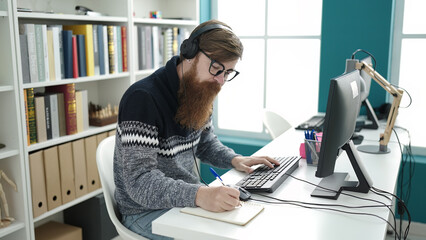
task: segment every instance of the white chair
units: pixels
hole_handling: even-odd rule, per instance
[[[277,113],[267,109],[264,109],[263,120],[263,122],[269,133],[272,138],[273,139],[274,139],[292,127],[290,123]]]
[[[113,158],[115,142],[115,136],[110,136],[102,141],[97,148],[96,157],[97,164],[101,182],[105,200],[108,214],[111,220],[120,236],[122,240],[133,239],[147,239],[135,233],[127,228],[122,224],[117,216],[120,216],[114,196],[115,187],[113,171]]]

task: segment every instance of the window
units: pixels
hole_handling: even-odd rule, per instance
[[[409,99],[408,94],[404,93],[399,111],[396,125],[409,126],[422,126],[423,122],[421,117],[419,117],[419,113],[423,113],[426,105],[426,83],[425,78],[426,74],[424,66],[426,66],[426,15],[424,14],[426,10],[426,2],[423,0],[407,0],[403,1],[395,1],[395,14],[394,31],[392,51],[392,61],[390,78],[392,83],[402,87],[408,91],[412,98],[412,105],[408,108],[403,108],[409,104]],[[417,138],[424,138],[423,133],[421,130],[419,133],[411,132],[413,140]]]
[[[220,134],[265,139],[269,138],[262,122],[262,114],[263,108],[269,108],[279,113],[295,126],[317,112],[318,100],[319,73],[321,32],[322,0],[212,0],[212,17],[230,25],[243,42],[244,50],[242,61],[238,63],[236,69],[242,73],[234,80],[224,85],[215,103],[214,121],[216,133]]]

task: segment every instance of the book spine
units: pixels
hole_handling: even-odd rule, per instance
[[[21,61],[22,73],[23,83],[29,83],[31,82],[30,75],[29,63],[28,48],[27,35],[19,35],[20,41],[20,45]]]
[[[25,112],[26,128],[27,144],[28,145],[30,145],[30,136],[29,125],[28,110],[28,106],[27,93],[27,89],[24,89],[24,100]],[[24,36],[23,34],[22,36]]]
[[[93,46],[94,64],[94,75],[100,75],[99,54],[98,37],[98,29],[97,31],[98,25],[92,25]]]
[[[50,110],[51,116],[51,124],[52,134],[52,138],[57,138],[60,136],[59,131],[59,124],[58,107],[58,103],[57,94],[51,94],[47,96],[51,97],[50,98],[50,106],[51,112]]]
[[[49,28],[52,30],[53,47],[53,53],[55,74],[55,78],[56,80],[60,80],[61,79],[63,74],[61,68],[63,67],[63,63],[61,60],[61,46],[62,44],[60,40],[60,30],[59,26],[54,26]]]
[[[64,79],[65,77],[65,71],[64,54],[64,49],[63,36],[62,25],[57,25],[58,31],[59,31],[58,36],[59,34],[59,41],[58,39],[59,45],[60,61],[61,75],[61,79]]]
[[[126,26],[121,26],[121,34],[122,52],[122,68],[123,72],[127,72],[128,70],[127,53],[127,30]]]
[[[47,41],[48,65],[47,63],[49,74],[49,80],[52,81],[58,80],[56,79],[55,64],[53,44],[53,31],[50,29],[48,29],[47,32]]]
[[[44,98],[45,120],[46,130],[46,134],[47,140],[52,139],[52,122],[51,117],[52,119],[51,110],[50,101],[50,97],[49,95],[45,95]]]
[[[108,46],[108,37],[107,26],[102,26],[103,30],[103,40],[104,54],[104,58],[105,74],[109,74],[110,73],[109,66],[109,55],[108,51],[109,47]]]
[[[73,78],[78,78],[79,76],[79,64],[78,59],[77,40],[76,36],[72,36],[72,70]]]
[[[118,66],[117,70],[118,74],[119,72],[123,72],[122,61],[122,54],[121,31],[121,27],[119,26],[115,26],[116,33],[115,37],[116,51],[116,66]]]
[[[66,122],[65,109],[64,94],[62,93],[56,93],[57,97],[58,114],[59,128],[59,136],[65,136],[66,134]]]
[[[72,30],[73,34],[76,35],[84,35],[85,37],[85,43],[86,53],[85,51],[86,59],[86,76],[94,76],[94,60],[93,39],[93,26],[90,24],[86,24],[82,25],[66,25],[62,27],[67,30]]]
[[[112,74],[116,73],[115,62],[114,60],[115,58],[114,38],[114,26],[107,26],[108,42],[108,46],[109,64],[109,73]]]
[[[134,25],[133,27],[134,35],[133,33],[134,38],[133,45],[133,50],[134,62],[135,70],[141,69],[139,67],[139,54],[140,56],[139,49],[139,42],[138,44],[139,39],[139,35],[138,26]]]
[[[27,35],[28,51],[29,64],[30,76],[31,82],[38,82],[38,70],[37,57],[36,48],[35,29],[35,25],[33,24],[22,24],[24,25],[20,25],[21,33]]]
[[[73,78],[73,46],[72,31],[67,30],[63,30],[65,31],[62,31],[63,54],[64,62],[64,78]]]
[[[36,24],[34,25],[35,29],[36,49],[38,77],[39,82],[46,81],[45,73],[44,54],[43,34],[42,25]]]
[[[27,101],[28,116],[29,136],[30,139],[28,145],[33,144],[37,142],[37,130],[36,123],[35,110],[34,93],[34,89],[32,88],[28,88],[30,89],[26,89]]]
[[[76,98],[76,110],[77,128],[77,132],[81,132],[84,130],[83,123],[83,113],[82,92],[83,91],[79,90],[75,92]]]
[[[97,25],[96,32],[97,30],[97,43],[98,51],[99,57],[98,55],[99,61],[99,73],[100,75],[104,75],[105,73],[105,61],[104,41],[103,26],[101,25]]]
[[[37,129],[37,141],[38,143],[43,142],[47,140],[46,123],[45,113],[44,100],[44,96],[36,96],[34,97],[35,107],[35,117]]]
[[[77,35],[76,34],[77,42],[77,51],[78,61],[79,77],[83,77],[88,76],[86,60],[87,60],[86,55],[87,51],[86,46],[87,41],[85,41],[85,35],[79,35],[81,34]]]
[[[45,72],[45,81],[50,81],[50,70],[49,63],[48,48],[47,31],[47,26],[44,24],[42,24],[42,29],[43,47],[43,52]]]

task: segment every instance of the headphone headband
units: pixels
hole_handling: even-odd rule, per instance
[[[182,42],[180,49],[182,56],[186,59],[191,59],[195,57],[199,50],[199,44],[197,38],[202,34],[211,30],[216,29],[225,29],[231,31],[233,31],[231,29],[221,24],[209,24],[199,29],[191,34],[190,37]]]

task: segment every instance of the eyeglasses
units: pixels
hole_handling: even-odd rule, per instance
[[[213,59],[202,50],[200,49],[201,52],[207,57],[211,60],[209,68],[209,73],[213,75],[214,76],[218,76],[224,73],[224,81],[228,82],[234,79],[239,73],[238,71],[231,69],[225,70],[225,68],[223,64]]]

